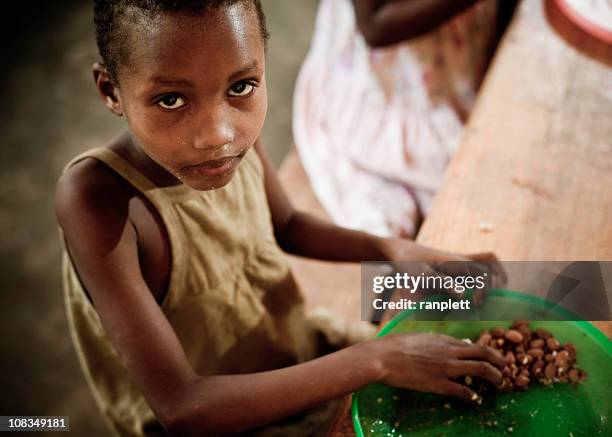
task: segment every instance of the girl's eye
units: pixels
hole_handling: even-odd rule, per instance
[[[254,85],[247,82],[239,82],[231,86],[228,94],[231,96],[246,96],[252,93],[255,88],[255,86]]]
[[[169,110],[179,109],[186,104],[185,100],[181,97],[177,95],[167,95],[156,101],[157,105],[164,109]]]

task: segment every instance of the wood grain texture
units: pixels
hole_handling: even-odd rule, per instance
[[[476,107],[468,123],[462,143],[447,171],[443,185],[417,239],[421,243],[460,253],[493,251],[503,260],[612,260],[612,70],[607,64],[582,53],[562,39],[546,19],[544,0],[528,0],[521,3],[484,82]],[[605,54],[612,61],[612,51]]]

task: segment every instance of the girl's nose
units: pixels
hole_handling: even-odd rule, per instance
[[[207,115],[198,127],[197,133],[193,140],[193,147],[196,149],[203,149],[212,148],[216,149],[226,144],[234,143],[234,130],[232,126],[225,117]]]

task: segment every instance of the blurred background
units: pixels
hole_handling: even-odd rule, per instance
[[[71,344],[63,305],[60,270],[60,246],[53,209],[55,183],[64,165],[74,156],[84,150],[105,144],[124,129],[124,120],[113,116],[102,106],[94,87],[90,67],[98,58],[93,29],[92,1],[58,0],[51,2],[18,2],[1,28],[4,42],[1,46],[0,93],[6,101],[0,108],[0,130],[2,134],[0,189],[0,231],[3,236],[0,246],[0,275],[2,286],[0,297],[0,382],[3,392],[0,402],[0,415],[70,415],[71,434],[83,436],[105,436],[107,432],[84,380]],[[318,0],[262,0],[271,33],[267,70],[269,97],[269,111],[263,137],[274,162],[278,165],[291,146],[291,103],[295,78],[309,46]]]
[[[59,0],[43,2],[14,2],[0,27],[4,43],[0,47],[0,91],[5,103],[0,106],[0,131],[3,135],[0,159],[0,227],[3,237],[0,243],[0,335],[0,386],[4,390],[0,402],[0,415],[69,415],[72,435],[98,437],[108,434],[79,367],[69,336],[62,294],[60,246],[53,208],[55,184],[65,164],[78,153],[107,143],[125,128],[124,120],[111,115],[102,104],[95,89],[90,68],[98,56],[94,38],[92,0]],[[610,50],[598,50],[582,33],[569,33],[560,39],[547,24],[541,9],[553,1],[529,0],[524,5],[520,27],[508,40],[506,54],[496,72],[482,115],[471,128],[468,145],[478,158],[478,173],[467,159],[461,162],[463,174],[479,178],[463,177],[455,170],[457,191],[450,191],[424,239],[425,243],[465,253],[494,250],[509,259],[610,259],[610,233],[607,226],[610,208],[609,184],[611,99]],[[267,63],[269,110],[263,138],[274,163],[278,166],[292,147],[292,97],[296,76],[310,44],[318,0],[262,0],[271,33]],[[325,297],[326,305],[334,310],[349,308],[347,296],[333,291],[359,287],[358,266],[345,266],[344,275],[337,264],[325,269],[315,261],[291,260],[299,283]],[[293,153],[282,170],[294,184],[286,187],[295,193],[305,186],[306,174]],[[294,204],[308,205],[309,212],[325,216],[312,193],[302,189]],[[502,0],[500,4],[500,33],[509,19],[515,0]],[[456,214],[456,193],[471,193],[464,217]]]

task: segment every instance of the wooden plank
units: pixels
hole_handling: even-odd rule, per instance
[[[527,0],[521,4],[487,76],[475,109],[468,123],[463,141],[446,174],[443,185],[417,239],[421,243],[456,252],[494,251],[504,260],[612,260],[612,72],[609,66],[580,52],[558,36],[545,18],[543,0]],[[612,54],[605,55],[612,61]]]

